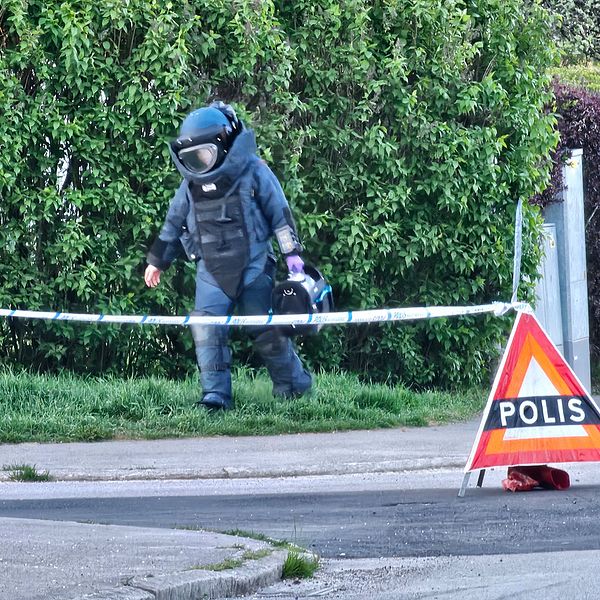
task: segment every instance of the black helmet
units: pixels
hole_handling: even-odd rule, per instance
[[[317,269],[309,265],[304,265],[304,273],[291,274],[286,281],[280,283],[275,286],[272,293],[272,312],[277,315],[325,313],[333,310],[333,299],[331,287]],[[287,335],[307,335],[317,333],[323,325],[307,325],[285,325],[280,328]]]
[[[223,161],[235,138],[240,131],[242,126],[232,107],[221,102],[215,102],[209,106],[192,111],[183,121],[180,130],[179,137],[170,142],[171,149],[181,163],[186,169],[195,174],[203,174],[219,166]]]

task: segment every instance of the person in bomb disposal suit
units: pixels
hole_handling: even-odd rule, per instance
[[[178,138],[170,142],[171,158],[184,179],[170,204],[162,229],[147,254],[145,284],[152,288],[159,284],[161,273],[168,268],[182,247],[189,260],[196,261],[197,267],[194,315],[224,316],[236,309],[241,314],[266,315],[270,309],[276,264],[270,239],[275,236],[290,273],[301,273],[305,266],[300,254],[302,250],[289,206],[278,180],[266,164],[257,156],[254,132],[243,125],[230,105],[216,102],[193,111],[182,122]],[[228,345],[228,328],[224,326],[191,325],[203,395],[197,404],[213,410],[233,408],[230,367],[231,355]],[[273,395],[286,398],[296,397],[310,390],[312,379],[295,352],[291,340],[275,327],[251,327],[255,349],[263,360],[273,382]]]

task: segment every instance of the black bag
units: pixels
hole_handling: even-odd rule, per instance
[[[276,315],[310,314],[331,312],[334,307],[331,287],[317,269],[309,265],[304,265],[304,273],[290,275],[287,280],[281,282],[274,287],[272,294],[272,312]],[[279,328],[287,336],[299,335],[309,335],[317,333],[323,325],[317,324],[303,324],[299,325],[284,325]]]

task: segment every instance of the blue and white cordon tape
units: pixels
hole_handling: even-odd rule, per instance
[[[521,302],[502,303],[495,302],[490,304],[471,306],[443,307],[420,307],[398,308],[291,315],[209,316],[166,316],[87,314],[62,312],[0,309],[0,317],[50,320],[55,321],[70,321],[94,323],[112,323],[166,325],[194,325],[192,324],[250,326],[263,325],[302,325],[313,324],[317,325],[355,323],[366,323],[411,320],[491,313],[500,316],[511,310],[520,311],[527,311],[531,310],[528,304]]]
[[[531,306],[526,303],[517,301],[522,250],[522,199],[519,199],[516,209],[515,225],[513,279],[513,291],[510,303],[495,302],[483,305],[448,307],[420,307],[398,308],[290,315],[212,316],[166,316],[86,314],[62,312],[0,309],[0,317],[7,317],[61,321],[97,323],[150,324],[157,325],[191,325],[195,324],[214,325],[260,326],[271,325],[310,325],[386,322],[435,318],[490,313],[500,316],[511,310],[533,313]]]

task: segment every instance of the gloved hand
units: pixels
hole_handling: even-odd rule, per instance
[[[304,270],[304,263],[299,255],[290,255],[285,258],[289,273],[302,273]]]

